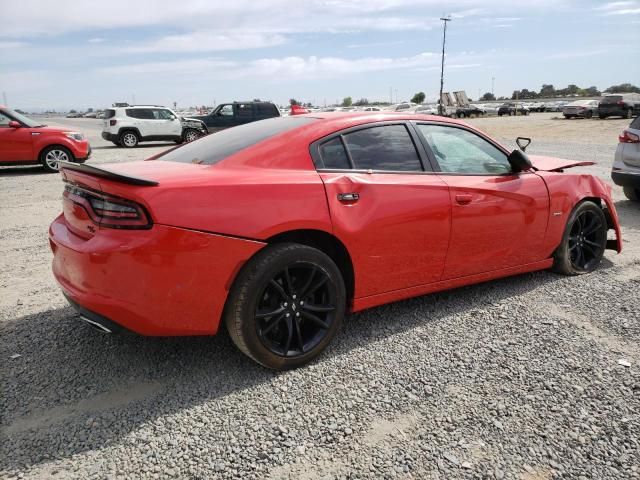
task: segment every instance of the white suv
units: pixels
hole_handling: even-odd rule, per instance
[[[103,123],[102,138],[122,147],[129,148],[136,147],[140,142],[151,141],[173,141],[177,143],[190,142],[207,133],[205,125],[200,120],[186,119],[180,117],[170,109],[160,106],[139,106],[116,107],[105,110]]]

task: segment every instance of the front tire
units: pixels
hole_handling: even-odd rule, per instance
[[[640,201],[640,189],[638,189],[631,187],[623,187],[623,191],[628,200],[639,202],[637,201]]]
[[[554,254],[553,270],[564,275],[577,275],[589,273],[596,269],[600,263],[605,251],[607,239],[607,223],[606,218],[600,206],[591,201],[584,201],[574,208],[567,223],[560,245]]]
[[[189,143],[200,138],[201,135],[197,130],[189,128],[191,129],[186,129],[183,133],[182,140],[183,138],[184,143]]]
[[[293,243],[269,245],[250,260],[243,268],[233,286],[225,308],[224,319],[231,338],[240,351],[267,368],[278,370],[296,368],[309,362],[320,354],[328,345],[340,327],[346,310],[346,295],[344,283],[341,273],[330,257],[315,248]]]
[[[52,173],[59,172],[59,161],[75,162],[75,158],[71,152],[67,148],[60,146],[51,146],[44,149],[41,154],[41,163],[45,171]]]

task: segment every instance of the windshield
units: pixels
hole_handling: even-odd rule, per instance
[[[157,157],[156,159],[166,161],[212,165],[244,149],[254,145],[271,137],[292,129],[299,128],[318,119],[308,117],[275,117],[275,118],[254,122],[230,128],[209,135],[197,141],[186,144]]]
[[[22,123],[28,127],[34,127],[43,126],[43,124],[39,122],[33,120],[19,113],[7,108],[8,109],[3,109],[5,113],[10,116],[14,119]]]
[[[601,103],[604,104],[611,104],[616,103],[622,100],[622,96],[616,95],[612,96],[606,96],[602,98]]]

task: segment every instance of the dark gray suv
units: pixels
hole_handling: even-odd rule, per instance
[[[618,93],[605,95],[600,101],[598,108],[598,113],[600,120],[611,116],[618,116],[630,119],[634,116],[640,114],[640,93]]]
[[[202,121],[206,126],[209,133],[235,126],[244,124],[259,120],[280,116],[280,110],[272,103],[251,101],[249,102],[237,102],[221,104],[216,107],[212,112],[207,115],[195,116],[189,117]]]

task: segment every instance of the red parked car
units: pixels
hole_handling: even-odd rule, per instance
[[[472,127],[453,119],[411,114],[322,114],[269,119],[229,129],[168,151],[146,161],[99,166],[63,164],[64,211],[51,225],[49,235],[54,256],[53,272],[65,295],[86,321],[105,332],[127,330],[146,335],[212,335],[223,321],[238,348],[263,366],[278,369],[295,367],[310,361],[326,347],[339,328],[345,314],[397,300],[525,272],[550,268],[570,276],[595,270],[607,248],[621,251],[621,235],[610,187],[592,175],[564,173],[571,166],[592,164],[512,152]],[[613,230],[615,239],[607,240],[607,230]]]
[[[73,162],[85,162],[92,152],[89,143],[82,133],[70,129],[49,127],[27,117],[4,106],[0,106],[0,166],[41,164],[45,170],[52,172],[58,172],[58,162],[62,161]]]

